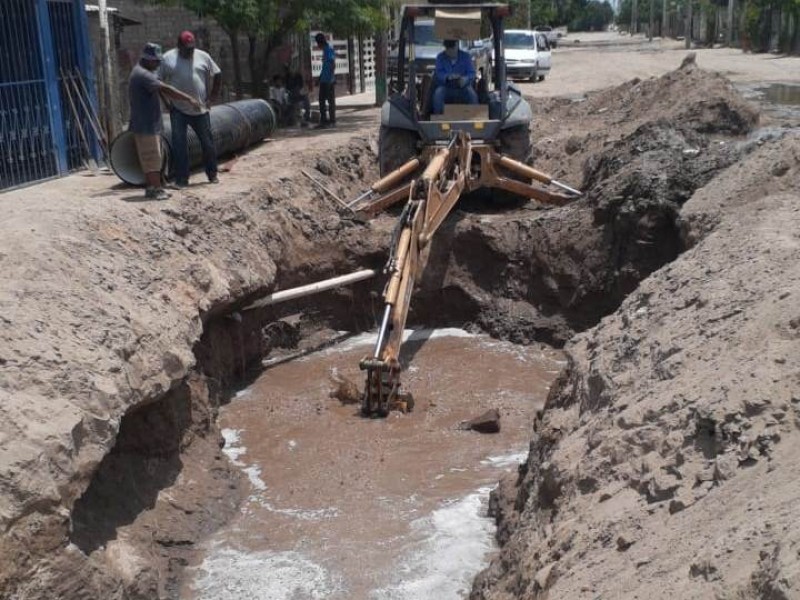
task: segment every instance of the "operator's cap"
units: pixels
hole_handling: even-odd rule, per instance
[[[196,43],[195,35],[190,31],[186,30],[181,32],[179,36],[179,42],[182,46],[187,47],[194,48]]]
[[[457,43],[457,40],[450,39],[446,39],[448,40],[444,40],[443,44],[445,48],[452,48],[456,46],[458,42]]]
[[[141,54],[141,58],[143,59],[155,61],[162,61],[162,49],[160,45],[155,43],[147,43],[143,48]]]

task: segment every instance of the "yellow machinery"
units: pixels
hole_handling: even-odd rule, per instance
[[[385,307],[377,341],[372,355],[363,359],[359,366],[366,371],[366,383],[362,398],[362,415],[367,416],[386,416],[391,409],[410,410],[413,406],[413,398],[400,390],[400,351],[413,288],[424,267],[421,255],[462,194],[484,188],[494,188],[553,205],[561,205],[579,196],[580,192],[554,180],[547,175],[525,164],[498,153],[494,144],[472,141],[467,132],[454,131],[449,141],[424,147],[419,157],[413,158],[375,183],[371,189],[349,204],[353,209],[366,216],[372,216],[402,201],[406,201],[393,235],[390,253],[384,272],[388,277],[383,296]]]

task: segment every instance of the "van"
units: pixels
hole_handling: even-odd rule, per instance
[[[508,79],[528,79],[532,81],[542,81],[550,71],[552,62],[550,45],[545,34],[532,30],[506,30],[504,34],[504,43],[506,62],[506,71]]]

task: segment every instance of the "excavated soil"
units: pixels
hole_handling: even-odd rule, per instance
[[[415,326],[458,325],[521,344],[544,342],[566,349],[568,363],[537,422],[527,464],[494,495],[491,508],[499,524],[500,555],[476,581],[474,599],[640,597],[790,598],[797,594],[797,533],[792,521],[800,496],[792,453],[797,442],[797,325],[798,137],[788,128],[749,138],[759,115],[724,79],[689,64],[662,77],[629,83],[578,99],[548,99],[535,103],[537,166],[585,190],[585,198],[561,208],[460,206],[433,242],[408,324]],[[271,309],[241,311],[260,294],[383,263],[394,220],[388,215],[365,224],[351,218],[298,169],[303,168],[342,198],[352,197],[376,176],[372,122],[342,117],[343,132],[315,137],[313,149],[302,136],[259,148],[235,161],[223,187],[199,186],[164,204],[142,202],[128,189],[109,190],[108,178],[64,180],[5,195],[0,261],[5,277],[0,300],[0,598],[175,598],[199,543],[238,512],[248,485],[222,452],[216,412],[234,390],[257,374],[263,358],[313,348],[339,330],[357,332],[375,328],[381,281],[369,282]]]

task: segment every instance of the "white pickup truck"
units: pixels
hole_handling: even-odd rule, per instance
[[[555,30],[549,26],[538,26],[534,28],[534,31],[543,33],[546,37],[549,44],[551,48],[556,48],[558,44],[558,40],[562,37],[562,33]]]

